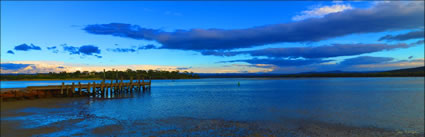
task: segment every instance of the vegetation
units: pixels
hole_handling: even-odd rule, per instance
[[[104,79],[102,78],[111,79],[121,79],[121,77],[124,79],[130,79],[131,76],[133,79],[137,79],[138,77],[148,79],[150,78],[155,79],[189,79],[198,78],[200,77],[192,72],[183,71],[185,72],[174,71],[170,71],[150,70],[147,71],[143,70],[134,70],[128,69],[125,71],[115,71],[95,72],[96,71],[88,72],[90,71],[63,72],[58,73],[52,72],[48,73],[28,74],[5,74],[1,75],[1,80],[23,80],[46,79]]]

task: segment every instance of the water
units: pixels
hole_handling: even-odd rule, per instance
[[[20,128],[38,128],[55,123],[79,119],[76,123],[69,124],[74,128],[65,128],[59,131],[50,132],[42,135],[53,136],[82,133],[87,129],[95,129],[102,126],[120,123],[131,129],[136,121],[141,121],[172,118],[185,118],[208,119],[235,121],[255,121],[284,123],[287,119],[297,119],[305,121],[317,121],[329,123],[337,123],[345,125],[360,127],[373,127],[396,130],[410,131],[424,133],[424,77],[416,78],[323,78],[269,79],[240,78],[224,79],[165,80],[152,80],[152,88],[150,92],[135,96],[131,98],[117,99],[92,99],[82,98],[69,101],[62,101],[59,106],[51,107],[26,107],[18,109],[13,109],[1,113],[8,116],[2,116],[2,120],[19,121],[26,120]],[[62,81],[1,81],[1,88],[9,88],[42,85],[50,85],[61,84]],[[26,115],[12,115],[16,113]],[[81,81],[84,83],[93,81]]]

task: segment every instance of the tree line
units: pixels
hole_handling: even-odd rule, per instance
[[[121,78],[125,79],[129,79],[131,78],[136,79],[140,78],[149,79],[149,78],[154,79],[194,79],[199,78],[199,75],[192,72],[185,71],[183,72],[177,71],[149,70],[134,70],[128,69],[125,71],[118,71],[114,70],[104,71],[96,72],[98,71],[83,71],[67,72],[65,71],[57,73],[55,72],[44,73],[30,74],[1,74],[1,80],[20,80],[43,79],[121,79]]]

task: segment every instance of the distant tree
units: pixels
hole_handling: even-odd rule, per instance
[[[131,77],[135,78],[133,79],[142,78],[147,79],[151,78],[156,79],[181,79],[194,78],[198,78],[200,77],[192,72],[190,72],[190,73],[186,71],[182,73],[177,70],[178,71],[172,71],[152,70],[134,70],[128,69],[125,71],[105,71],[106,79],[114,79],[118,77],[119,80],[121,78],[128,79]],[[82,72],[78,70],[74,72],[69,72],[64,71],[57,73],[52,72],[46,73],[31,74],[11,75],[1,75],[1,79],[4,80],[13,80],[36,79],[76,79],[74,78],[83,79],[103,79],[103,72],[90,71],[84,71]]]

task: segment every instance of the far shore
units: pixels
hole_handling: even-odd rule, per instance
[[[363,78],[367,77],[372,78],[383,78],[402,77],[424,77],[424,75],[417,75],[413,76],[411,75],[407,75],[405,76],[210,76],[198,78],[183,78],[186,79],[198,79],[217,78]],[[100,79],[96,78],[97,79],[28,79],[10,80],[0,80],[3,81],[50,81],[69,80],[102,80],[104,79]],[[178,79],[156,79],[152,78],[152,80],[180,80]],[[107,81],[112,80],[116,80],[114,79],[106,79]],[[125,79],[123,80],[127,80],[129,79]],[[148,80],[150,79],[146,79],[144,80]]]

